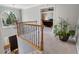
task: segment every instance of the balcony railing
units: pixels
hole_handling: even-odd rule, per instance
[[[24,40],[33,47],[39,50],[43,51],[44,47],[43,49],[43,25],[38,24],[37,21],[30,21],[26,22],[18,22],[17,25],[17,30],[18,36]]]

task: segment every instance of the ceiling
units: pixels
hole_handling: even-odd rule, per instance
[[[21,9],[25,9],[37,6],[42,5],[40,4],[0,4],[3,6],[11,7]]]

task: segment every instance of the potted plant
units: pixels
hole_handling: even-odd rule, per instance
[[[59,24],[54,26],[54,32],[56,36],[59,36],[59,39],[63,41],[67,41],[70,36],[74,36],[75,34],[75,30],[69,30],[69,25],[64,19],[63,21],[59,23]]]

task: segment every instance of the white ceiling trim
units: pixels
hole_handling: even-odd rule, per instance
[[[15,8],[22,9],[26,9],[34,7],[41,5],[42,4],[0,4],[3,6]]]

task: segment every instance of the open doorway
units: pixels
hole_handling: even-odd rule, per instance
[[[41,9],[41,18],[42,24],[46,27],[52,28],[53,26],[53,14],[54,8],[52,7],[48,8]]]

